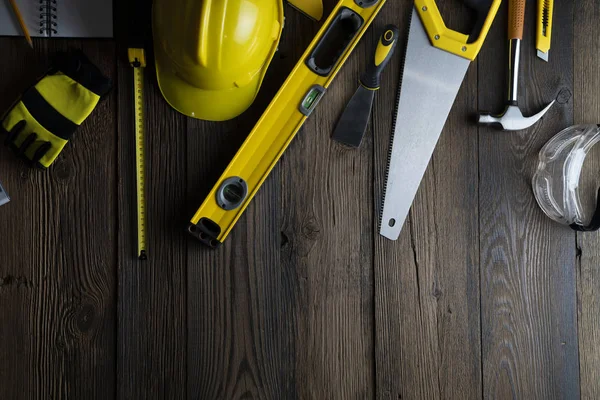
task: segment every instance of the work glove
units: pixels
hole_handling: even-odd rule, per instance
[[[112,82],[99,71],[80,50],[67,53],[59,53],[53,58],[52,67],[44,77],[24,93],[12,108],[6,113],[0,128],[0,134],[6,134],[4,144],[10,147],[20,156],[25,158],[35,165],[46,168],[52,164],[76,130],[93,111],[103,96],[109,92]]]

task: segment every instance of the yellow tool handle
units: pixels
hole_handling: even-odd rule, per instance
[[[526,0],[509,0],[509,28],[508,30],[509,40],[516,39],[522,40],[523,36],[525,16]]]
[[[537,49],[545,53],[548,53],[551,47],[552,28],[554,1],[552,0],[538,0],[538,12],[537,35]]]
[[[361,76],[360,83],[361,85],[370,90],[377,90],[380,88],[381,74],[391,59],[397,44],[399,35],[399,28],[394,25],[387,25],[384,29],[382,34],[378,41],[373,61],[369,63],[366,72]]]
[[[435,0],[414,0],[415,7],[424,26],[432,45],[437,48],[441,49],[472,61],[475,60],[481,49],[501,4],[501,0],[464,0],[465,4],[474,10],[477,14],[477,22],[475,32],[468,35],[452,30],[446,26]]]

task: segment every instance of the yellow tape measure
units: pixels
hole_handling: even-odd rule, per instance
[[[146,64],[144,49],[129,49],[129,61],[133,68],[134,110],[135,141],[136,179],[137,213],[138,259],[143,260],[147,259],[146,244],[146,207],[145,184],[145,128],[144,105],[144,68]]]

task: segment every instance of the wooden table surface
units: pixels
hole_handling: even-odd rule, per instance
[[[0,178],[13,200],[0,209],[0,398],[153,399],[469,399],[482,398],[555,399],[600,399],[600,238],[595,234],[578,234],[549,220],[537,207],[530,185],[540,147],[561,129],[577,123],[600,123],[600,3],[595,0],[557,0],[550,64],[535,58],[535,1],[529,1],[520,96],[523,112],[533,114],[554,98],[559,102],[541,123],[523,133],[505,133],[477,127],[471,120],[478,109],[501,110],[505,96],[507,4],[503,6],[477,62],[470,68],[399,240],[393,243],[378,236],[377,225],[392,118],[401,62],[399,54],[384,73],[383,86],[376,98],[370,131],[359,151],[348,150],[329,140],[336,121],[355,88],[379,29],[389,22],[406,28],[412,2],[390,0],[330,89],[221,248],[210,251],[185,233],[185,226],[320,26],[287,7],[284,36],[258,98],[250,110],[232,122],[212,123],[185,118],[170,108],[159,93],[152,68],[147,69],[149,260],[135,260],[134,138],[132,130],[131,73],[118,40],[35,40],[35,51],[29,51],[23,39],[0,38],[0,109],[5,109],[46,68],[48,54],[69,47],[81,48],[116,82],[115,89],[81,128],[50,171],[30,170],[5,148],[0,148]],[[466,10],[456,1],[440,4],[450,25],[460,27]],[[326,14],[336,1],[325,0]],[[587,174],[597,174],[599,162]]]

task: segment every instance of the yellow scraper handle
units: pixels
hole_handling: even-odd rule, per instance
[[[470,41],[470,36],[453,30],[447,27],[444,22],[435,0],[415,0],[414,3],[423,24],[433,46],[473,61],[479,53],[500,6],[502,0],[465,0],[466,4],[477,11],[479,15],[479,19],[477,29],[479,32],[476,36],[476,40]]]

